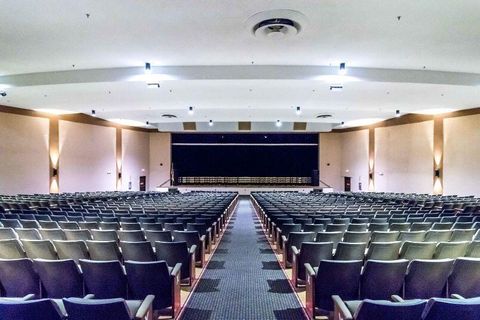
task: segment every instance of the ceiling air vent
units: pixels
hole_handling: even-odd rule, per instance
[[[302,13],[292,10],[281,9],[279,10],[272,10],[260,12],[250,17],[246,23],[251,32],[256,38],[263,39],[280,39],[294,36],[298,34],[303,30],[306,20]]]
[[[173,118],[177,118],[177,116],[172,114],[162,114],[162,116],[160,117],[172,119]]]
[[[315,117],[318,118],[323,119],[332,117],[332,115],[328,114],[320,114]]]

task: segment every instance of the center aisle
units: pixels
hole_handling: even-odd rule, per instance
[[[306,319],[303,310],[288,282],[264,234],[259,220],[249,199],[243,197],[239,202],[236,210],[232,217],[220,243],[197,286],[190,298],[181,317],[182,320],[220,319],[225,320],[256,319],[262,320],[275,319]]]

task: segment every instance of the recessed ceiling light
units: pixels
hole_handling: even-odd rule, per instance
[[[452,112],[456,111],[456,109],[446,108],[430,108],[432,109],[427,109],[416,111],[412,111],[412,113],[420,114],[433,115],[441,114],[446,113]]]
[[[209,120],[209,126],[213,126],[213,120]]]
[[[55,109],[47,108],[42,108],[38,109],[32,109],[35,111],[45,113],[53,114],[57,115],[72,114],[77,113],[79,112],[68,110]]]
[[[345,75],[347,73],[346,66],[345,62],[341,62],[343,63],[340,63],[339,68],[339,74],[341,75]]]
[[[145,74],[151,74],[152,72],[151,68],[151,64],[147,62],[146,64],[145,62]]]
[[[188,110],[188,114],[191,115],[195,114],[194,113],[194,111],[193,106],[189,106]]]
[[[279,127],[283,126],[282,125],[282,122],[279,120],[276,121],[276,126]]]
[[[296,115],[300,115],[302,113],[301,108],[302,107],[298,106],[296,108]]]
[[[396,110],[395,115],[396,117],[400,117],[400,110]]]
[[[343,90],[343,86],[341,85],[331,85],[330,87],[330,91],[335,92],[341,92]]]
[[[94,118],[96,116],[96,112],[93,108],[91,111],[91,114]]]

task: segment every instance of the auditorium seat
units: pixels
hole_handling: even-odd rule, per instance
[[[342,233],[346,232],[348,227],[347,224],[327,224],[325,230],[327,232],[342,232]]]
[[[127,241],[121,241],[120,246],[122,254],[124,261],[156,261],[152,246],[151,246],[150,242],[144,241],[133,242]]]
[[[410,231],[427,231],[431,229],[432,223],[428,222],[413,222],[411,226]]]
[[[440,260],[414,260],[410,262],[405,279],[404,299],[428,299],[432,297],[445,297],[445,286],[453,266],[454,260],[450,259],[444,259]]]
[[[411,226],[411,224],[407,222],[403,222],[405,223],[394,223],[390,224],[389,230],[392,231],[409,231]]]
[[[448,283],[449,294],[458,294],[466,298],[480,297],[480,259],[470,258],[457,258],[454,263],[452,272],[449,276]]]
[[[47,240],[66,240],[66,236],[64,231],[62,229],[58,228],[53,228],[51,229],[39,229],[39,231],[42,237],[42,239]]]
[[[155,297],[152,295],[148,295],[141,300],[124,300],[123,298],[105,299],[95,299],[67,298],[63,299],[63,303],[68,314],[68,320],[102,320],[106,319],[125,320],[150,320],[152,316],[152,303]]]
[[[371,233],[368,231],[356,232],[358,231],[346,231],[343,236],[343,240],[344,242],[355,243],[369,243],[370,241]]]
[[[427,231],[424,241],[429,242],[445,242],[449,241],[452,236],[452,231],[450,230],[429,230],[431,231]]]
[[[385,222],[383,223],[370,223],[368,229],[368,231],[372,232],[377,231],[388,231],[389,225],[389,224]]]
[[[323,224],[305,224],[302,231],[307,232],[316,232],[316,233],[324,231],[325,228]]]
[[[343,236],[344,232],[318,232],[316,238],[315,242],[332,242],[333,244],[333,248],[336,249],[338,243],[342,241]]]
[[[146,241],[143,231],[139,230],[120,230],[116,232],[120,241],[124,241],[135,242]]]
[[[110,222],[102,221],[98,223],[99,228],[102,230],[120,230],[120,224],[117,222]]]
[[[49,298],[61,299],[65,297],[84,297],[83,283],[83,279],[78,266],[75,261],[70,259],[66,260],[55,260],[33,259],[34,267],[40,278],[43,287],[45,291],[45,296]]]
[[[22,240],[23,247],[25,251],[27,256],[31,259],[38,259],[36,258],[51,260],[58,260],[58,256],[51,240]]]
[[[465,241],[461,242],[442,242],[438,243],[435,251],[433,257],[435,259],[442,259],[449,258],[454,259],[459,257],[463,257],[466,253],[469,242]]]
[[[21,223],[23,228],[27,228],[29,229],[33,228],[37,229],[41,227],[40,226],[39,223],[35,220],[24,220],[22,219],[18,221],[22,222]],[[18,229],[17,227],[16,229]]]
[[[164,223],[164,230],[171,231],[171,232],[176,231],[183,231],[184,229],[183,223]]]
[[[93,260],[105,261],[112,260],[122,260],[122,257],[117,241],[104,241],[91,240],[86,241],[89,252],[90,258]]]
[[[64,230],[65,235],[67,240],[84,240],[82,241],[93,240],[91,232],[87,229],[79,229],[77,230]]]
[[[392,242],[397,241],[397,240],[399,236],[399,231],[373,231],[371,235],[371,242]]]
[[[26,240],[42,240],[42,236],[41,235],[37,229],[23,228],[20,228],[15,230],[16,234],[17,233],[19,239]]]
[[[182,241],[180,242],[176,241],[172,242],[172,241],[165,242],[161,241],[155,241],[155,251],[157,260],[161,261],[163,260],[167,262],[168,266],[172,267],[176,265],[177,263],[181,263],[181,280],[185,282],[186,280],[189,285],[191,285],[195,277],[195,253],[197,249],[196,245],[194,245],[189,248],[186,241]]]
[[[292,260],[292,280],[295,286],[298,284],[304,284],[307,279],[305,269],[305,264],[308,263],[312,266],[318,266],[321,260],[332,260],[333,242],[303,242],[299,248],[292,246]]]
[[[210,253],[211,249],[212,237],[212,230],[204,223],[198,223],[194,222],[194,223],[189,222],[187,225],[186,230],[189,231],[196,231],[198,232],[200,236],[205,236],[205,241],[206,253]]]
[[[424,241],[426,235],[426,231],[401,231],[398,238],[398,241],[400,241],[403,243],[407,241],[420,242]]]
[[[127,298],[127,279],[122,265],[118,260],[108,261],[97,261],[81,259],[79,262],[82,270],[86,293],[94,295],[96,299],[121,298]]]
[[[163,230],[163,226],[161,223],[153,222],[151,223],[141,223],[141,225],[144,231],[161,231]]]
[[[360,299],[389,300],[392,295],[397,294],[402,294],[404,280],[408,265],[408,260],[379,261],[375,260],[368,260],[365,264],[361,277],[360,286]]]
[[[1,222],[3,227],[6,228],[21,228],[23,227],[19,220],[17,219],[0,219],[0,223]]]
[[[40,281],[38,276],[34,269],[32,260],[25,258],[18,259],[0,259],[0,280],[2,291],[2,295],[8,297],[22,297],[30,294],[34,294],[36,298],[40,298]]]
[[[205,236],[200,236],[197,231],[173,231],[172,235],[174,242],[185,241],[190,249],[194,245],[196,246],[195,257],[195,261],[198,267],[203,267],[205,260]]]
[[[76,230],[80,229],[80,228],[77,222],[69,221],[61,221],[57,223],[60,225],[58,226],[64,230]]]
[[[289,232],[288,238],[282,235],[282,241],[284,245],[282,254],[283,256],[283,262],[286,267],[291,267],[292,259],[292,246],[299,248],[303,242],[310,242],[315,241],[316,233],[312,232]]]
[[[293,232],[301,232],[301,228],[302,228],[301,224],[289,223],[283,223],[281,227],[277,227],[277,231],[276,233],[277,237],[275,240],[279,247],[279,249],[283,250],[284,245],[283,238],[284,236],[287,240],[288,238],[290,233]]]
[[[480,297],[465,299],[455,299],[433,298],[428,301],[422,316],[422,320],[454,320],[458,319],[467,320],[478,320],[480,312]]]
[[[476,232],[478,232],[474,229],[454,229],[452,235],[450,239],[451,242],[466,241],[472,241],[473,237],[474,237]]]
[[[401,245],[401,241],[395,241],[393,242],[371,242],[367,250],[366,256],[366,260],[394,260],[398,259]]]
[[[161,310],[167,308],[171,308],[173,318],[176,316],[180,306],[180,276],[181,264],[176,264],[171,270],[165,261],[145,262],[140,262],[126,261],[125,266],[129,290],[129,297],[136,299],[144,299],[149,295],[154,295],[155,297],[152,305],[154,310]]]
[[[41,229],[60,229],[60,228],[59,224],[55,221],[50,221],[41,220],[37,221],[39,222]]]
[[[17,239],[8,239],[6,240],[0,240],[0,259],[14,259],[25,258],[26,256],[24,249],[20,243]]]
[[[64,320],[65,318],[57,304],[53,300],[49,299],[18,301],[9,301],[0,299],[0,319],[30,320]]]
[[[0,240],[17,239],[17,235],[12,227],[6,227],[4,228],[0,228]]]
[[[89,259],[89,253],[85,241],[81,240],[54,240],[53,243],[57,252],[59,259],[72,259],[78,264],[79,259]]]
[[[99,224],[98,222],[90,221],[86,221],[82,222],[78,222],[79,227],[82,229],[92,230],[93,229],[99,229]]]
[[[335,251],[334,260],[363,260],[365,257],[365,251],[368,243],[357,243],[343,242],[339,242]]]
[[[136,223],[128,222],[121,222],[120,225],[122,230],[133,230],[131,231],[137,230],[141,230],[141,226],[140,224],[135,222]]]
[[[436,242],[423,242],[405,241],[402,246],[400,252],[400,258],[409,260],[420,259],[432,259],[436,249]]]
[[[104,230],[92,229],[90,231],[94,240],[99,241],[119,241],[118,238],[117,231],[115,230]]]

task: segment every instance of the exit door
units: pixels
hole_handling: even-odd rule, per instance
[[[344,177],[344,191],[348,192],[351,191],[351,177]]]
[[[139,179],[139,190],[142,191],[146,191],[146,176],[140,176]]]

